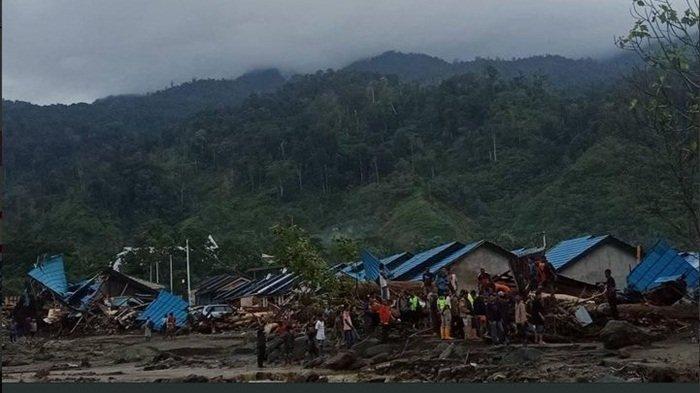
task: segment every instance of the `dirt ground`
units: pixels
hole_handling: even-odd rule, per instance
[[[364,361],[354,370],[334,371],[321,366],[305,368],[300,361],[288,366],[273,364],[263,369],[257,369],[253,333],[238,332],[208,335],[198,334],[183,335],[169,341],[155,335],[149,342],[140,335],[97,336],[68,339],[36,339],[32,342],[3,343],[2,382],[286,382],[415,382],[419,381],[456,382],[697,382],[700,363],[698,342],[686,336],[677,336],[645,346],[633,346],[615,350],[606,349],[598,342],[531,345],[526,349],[520,345],[492,346],[482,342],[470,341],[443,342],[430,336],[417,336],[408,340],[396,339],[388,344],[382,344],[373,339],[366,340],[353,352]],[[329,350],[328,358],[334,356],[338,350]]]

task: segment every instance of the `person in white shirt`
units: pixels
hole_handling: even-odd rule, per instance
[[[316,339],[318,346],[319,353],[323,353],[323,345],[325,341],[326,338],[325,333],[325,323],[321,317],[319,317],[316,321],[315,325],[316,335]]]
[[[452,267],[448,268],[448,276],[451,293],[453,296],[457,294],[458,288],[457,276],[456,275],[452,270],[451,268]]]

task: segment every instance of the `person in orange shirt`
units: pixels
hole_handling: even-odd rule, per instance
[[[495,291],[496,293],[501,292],[502,292],[505,294],[507,294],[511,292],[511,288],[506,285],[500,282],[496,282],[494,283]]]
[[[390,306],[388,300],[384,300],[379,307],[379,310],[378,310],[380,322],[382,329],[382,342],[386,342],[388,340],[388,336],[391,322],[393,318]]]

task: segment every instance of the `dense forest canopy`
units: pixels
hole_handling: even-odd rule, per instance
[[[343,257],[333,251],[334,239],[347,238],[379,255],[400,250],[414,251],[443,241],[489,239],[508,247],[539,245],[544,231],[549,243],[582,234],[611,233],[634,244],[646,245],[662,236],[684,249],[697,244],[687,229],[683,208],[671,192],[673,180],[659,175],[658,142],[647,135],[631,103],[637,94],[628,81],[643,76],[626,56],[604,61],[567,59],[555,56],[450,63],[423,55],[390,52],[343,68],[285,78],[271,69],[232,80],[198,80],[148,95],[109,97],[90,104],[38,106],[22,102],[3,101],[6,182],[5,209],[6,252],[3,275],[10,288],[17,289],[25,271],[40,253],[65,253],[72,277],[82,276],[107,265],[124,246],[182,246],[187,238],[193,246],[195,279],[216,272],[258,265],[261,253],[272,252],[270,228],[279,223],[293,223],[307,230],[332,262]],[[208,258],[200,246],[211,233],[219,244],[218,259]],[[147,276],[148,267],[131,265],[130,271]]]

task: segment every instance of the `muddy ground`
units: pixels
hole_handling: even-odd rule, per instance
[[[3,343],[2,382],[272,382],[505,382],[697,382],[700,367],[699,350],[696,339],[685,335],[678,335],[644,346],[631,346],[616,350],[605,349],[601,343],[595,341],[538,345],[531,345],[526,349],[520,345],[492,346],[480,341],[443,342],[431,336],[415,336],[408,340],[397,338],[385,345],[374,338],[365,339],[350,352],[329,350],[324,362],[299,360],[290,365],[270,364],[264,369],[257,369],[253,333],[228,332],[214,335],[190,334],[167,340],[155,335],[149,342],[137,334],[58,339],[38,338],[30,343]]]

